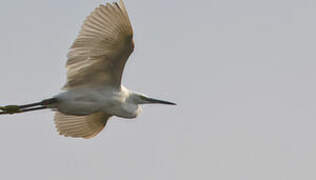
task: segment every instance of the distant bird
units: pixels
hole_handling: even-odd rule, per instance
[[[0,114],[13,114],[49,108],[55,110],[55,121],[56,127],[60,134],[65,136],[85,138],[90,138],[96,136],[105,126],[108,119],[112,116],[116,116],[126,118],[135,118],[142,110],[140,105],[144,104],[155,103],[173,105],[176,103],[150,98],[143,94],[134,92],[121,85],[122,73],[127,60],[134,48],[133,35],[133,30],[124,4],[122,0],[117,3],[115,2],[111,4],[101,5],[92,12],[86,19],[77,38],[72,45],[68,54],[68,60],[66,64],[67,72],[67,83],[63,88],[65,91],[51,98],[35,103],[23,105],[11,105],[0,107]]]

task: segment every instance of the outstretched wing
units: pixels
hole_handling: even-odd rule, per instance
[[[107,85],[115,87],[119,87],[121,82],[122,73],[126,62],[128,58],[133,51],[134,47],[133,38],[133,30],[126,10],[123,1],[121,0],[117,3],[101,5],[97,8],[87,17],[77,38],[72,45],[68,54],[68,60],[66,65],[67,71],[67,82],[63,89],[67,89],[80,86],[105,86]]]
[[[68,136],[73,137],[87,138],[91,138],[97,135],[105,126],[107,122],[107,120],[112,116],[102,112],[96,113],[91,114],[86,116],[78,116],[66,115],[60,112],[56,112],[55,115],[55,121],[56,127],[60,135]]]

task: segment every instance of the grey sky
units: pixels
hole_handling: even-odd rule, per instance
[[[143,113],[136,120],[111,119],[106,127],[96,138],[88,140],[66,138],[58,135],[53,122],[53,112],[42,111],[20,115],[0,117],[0,179],[73,179],[80,180],[93,179],[178,180],[206,179],[229,180],[279,180],[316,179],[315,167],[316,159],[316,109],[315,61],[316,1],[310,0],[177,0],[170,1],[124,0],[134,29],[136,48],[127,65],[124,74],[124,86],[158,98],[174,101],[178,103],[176,107],[153,105],[145,106]],[[0,50],[0,80],[1,84],[0,97],[0,104],[17,104],[28,103],[52,96],[59,92],[65,81],[65,56],[69,47],[76,36],[85,17],[100,3],[105,2],[100,0],[72,0],[62,1],[40,0],[0,1]]]

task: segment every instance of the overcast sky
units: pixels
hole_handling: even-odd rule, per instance
[[[178,106],[148,105],[137,119],[125,120],[115,117],[111,119],[104,130],[96,137],[90,140],[66,138],[57,134],[53,121],[53,112],[47,110],[10,116],[0,116],[0,179],[95,180],[193,180],[282,180],[316,180],[316,87],[315,83],[316,77],[316,0],[156,0],[124,0],[135,32],[136,48],[125,69],[123,82],[126,87],[139,91],[151,96],[177,102]],[[0,83],[0,105],[29,103],[53,96],[58,93],[65,82],[65,70],[64,66],[68,49],[75,38],[85,17],[103,1],[99,0],[16,0],[0,2]]]

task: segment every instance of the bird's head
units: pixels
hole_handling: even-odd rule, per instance
[[[130,101],[136,104],[159,104],[172,105],[176,105],[176,103],[171,102],[157,99],[151,98],[146,96],[146,95],[138,93],[132,93],[129,98],[129,102]]]

